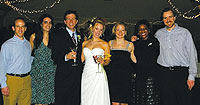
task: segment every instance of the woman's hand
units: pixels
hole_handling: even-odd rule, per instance
[[[104,58],[101,56],[98,57],[98,55],[96,59],[99,64],[104,64]]]

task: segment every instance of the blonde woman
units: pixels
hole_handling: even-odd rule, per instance
[[[85,62],[85,65],[83,71],[81,83],[81,105],[110,105],[110,100],[108,84],[106,73],[103,67],[104,65],[108,65],[110,60],[110,58],[105,55],[110,55],[110,51],[108,43],[101,39],[100,38],[100,37],[103,33],[105,29],[105,26],[104,21],[98,18],[94,20],[91,27],[90,27],[92,35],[91,39],[84,41],[82,45],[83,50],[82,53],[82,62]]]
[[[109,45],[111,50],[111,61],[108,67],[107,66],[108,72],[107,70],[108,76],[110,91],[111,98],[112,104],[113,105],[132,105],[132,99],[133,95],[132,90],[132,84],[131,79],[132,81],[131,74],[134,72],[133,65],[136,61],[136,59],[134,53],[134,47],[133,43],[126,40],[125,38],[127,33],[125,24],[122,22],[120,22],[115,24],[112,30],[116,37],[114,40],[109,41]]]

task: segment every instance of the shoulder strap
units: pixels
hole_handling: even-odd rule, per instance
[[[113,48],[113,40],[111,40],[111,51]]]
[[[127,50],[128,52],[128,48],[130,44],[130,42],[128,42],[128,43],[125,50]]]

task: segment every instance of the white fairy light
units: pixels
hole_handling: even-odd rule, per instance
[[[193,11],[199,7],[197,6],[194,8],[184,13],[181,13],[177,7],[170,1],[172,0],[168,0],[169,5],[177,12],[179,16],[181,16],[186,19],[191,19],[189,20],[194,19],[200,16],[200,13],[196,14],[198,15],[191,16],[187,16],[187,14],[191,12],[192,11]],[[198,1],[199,3],[199,0],[195,0]]]

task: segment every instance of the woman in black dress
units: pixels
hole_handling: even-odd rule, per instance
[[[112,105],[132,105],[133,102],[132,101],[132,78],[131,76],[134,71],[134,70],[132,66],[133,62],[136,62],[136,59],[134,53],[134,47],[133,43],[126,40],[125,41],[125,36],[127,32],[126,29],[125,24],[121,22],[114,25],[113,30],[112,30],[116,37],[116,39],[109,41],[109,43],[111,51],[111,61],[108,67],[107,68],[107,73],[109,84],[110,93]]]
[[[159,105],[159,95],[157,83],[156,79],[157,75],[157,58],[159,54],[159,43],[157,39],[152,35],[151,36],[150,30],[151,28],[149,22],[146,20],[140,20],[136,25],[135,29],[136,33],[140,36],[140,40],[136,41],[135,46],[135,55],[137,59],[137,61],[136,65],[137,71],[136,86],[137,96],[136,94],[137,99],[136,101],[137,105]]]

